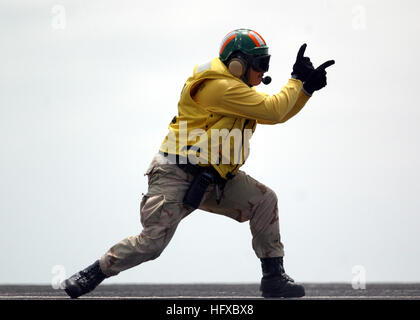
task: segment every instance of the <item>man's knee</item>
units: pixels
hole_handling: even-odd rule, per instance
[[[278,199],[276,193],[271,189],[267,187],[266,190],[266,191],[264,194],[263,201],[273,206],[277,206],[277,203]]]
[[[258,230],[262,230],[278,221],[278,203],[277,205],[278,200],[275,192],[269,188],[266,188],[263,195],[258,203],[255,210],[252,214],[251,221],[251,227],[254,231]]]
[[[162,241],[158,239],[157,239],[150,245],[149,250],[150,260],[153,260],[158,258],[162,253],[166,247],[167,245],[167,243]]]
[[[159,257],[166,247],[172,237],[174,231],[170,228],[166,228],[161,232],[157,235],[153,236],[149,235],[146,228],[141,234],[137,236],[137,244],[138,248],[141,253],[145,253],[147,257],[147,260],[153,260]]]

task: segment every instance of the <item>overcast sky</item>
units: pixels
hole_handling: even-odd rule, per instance
[[[288,80],[300,44],[308,43],[306,53],[316,65],[333,58],[337,63],[328,69],[328,87],[315,93],[301,113],[286,123],[273,126],[259,125],[251,141],[251,153],[243,170],[275,191],[279,199],[280,230],[285,249],[285,270],[299,282],[352,282],[354,266],[362,265],[368,282],[399,281],[420,281],[419,233],[420,183],[418,146],[420,107],[417,99],[420,49],[418,38],[420,30],[418,1],[212,1],[28,1],[0,0],[0,248],[1,252],[0,283],[50,283],[58,270],[64,270],[68,276],[92,263],[120,239],[140,233],[139,205],[142,193],[147,191],[146,169],[167,133],[167,126],[177,111],[177,103],[182,86],[194,67],[217,56],[220,42],[228,31],[241,27],[254,29],[264,37],[272,55],[270,67],[271,85],[256,88],[269,93],[277,93]],[[108,279],[106,283],[258,282],[261,277],[260,263],[252,250],[249,224],[198,210],[182,222],[169,245],[160,257]]]

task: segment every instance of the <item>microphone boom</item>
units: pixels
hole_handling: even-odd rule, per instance
[[[267,85],[272,82],[270,81],[272,80],[270,76],[265,76],[267,77],[263,77],[262,80],[263,84]]]

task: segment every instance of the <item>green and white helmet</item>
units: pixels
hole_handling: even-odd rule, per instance
[[[268,55],[268,47],[264,39],[256,32],[250,29],[236,29],[226,35],[223,39],[220,47],[219,56],[222,62],[226,62],[230,58],[231,54],[239,51],[248,55],[253,56]]]

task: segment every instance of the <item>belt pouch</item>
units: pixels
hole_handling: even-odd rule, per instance
[[[184,197],[183,202],[187,204],[196,209],[198,208],[203,197],[208,187],[214,180],[213,174],[209,172],[204,170],[195,176],[188,189]]]

